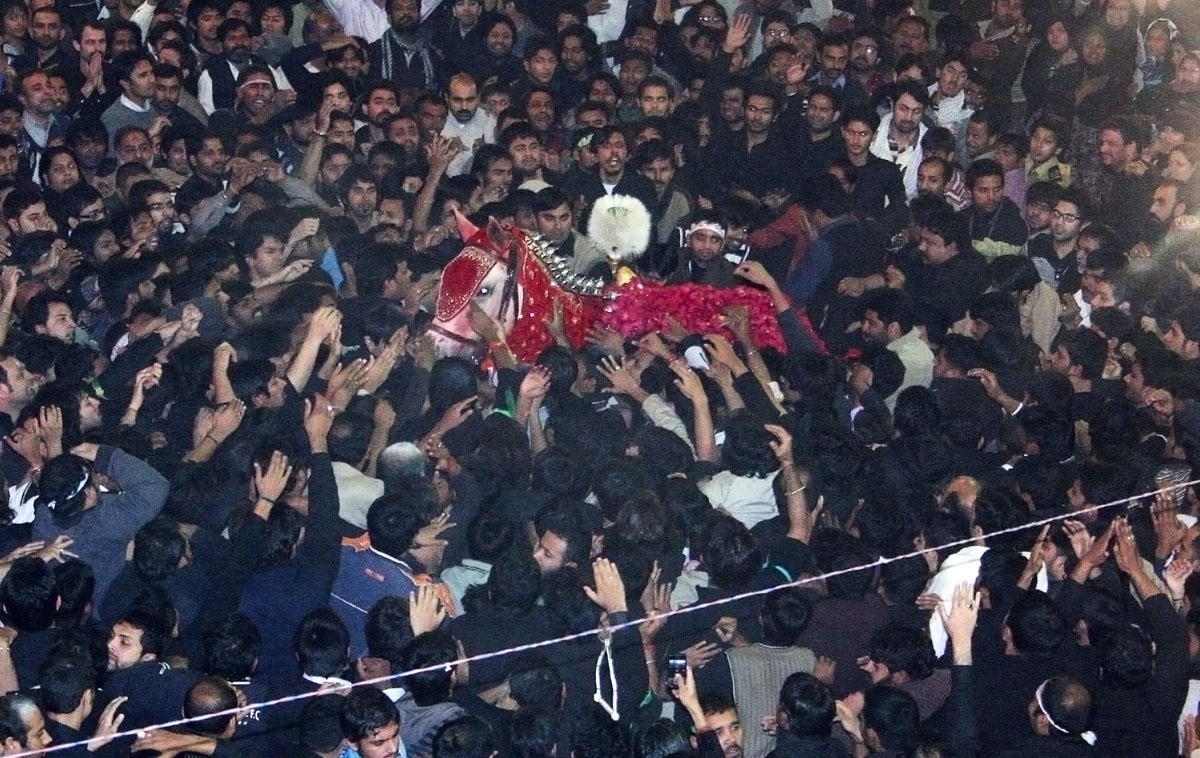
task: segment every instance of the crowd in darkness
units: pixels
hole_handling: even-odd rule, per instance
[[[246,758],[900,758],[1167,758],[1200,754],[1200,325],[1200,2],[1188,0],[302,0],[0,0],[0,472],[8,498],[0,528],[0,755],[135,756]],[[587,234],[593,205],[610,195],[650,213],[649,246],[630,264],[642,281],[760,289],[788,350],[772,349],[746,306],[726,308],[720,333],[619,334],[596,325],[574,346],[559,318],[547,319],[551,348],[519,358],[507,339],[512,320],[471,305],[472,350],[438,351],[432,321],[444,269],[464,248],[462,219],[538,234],[576,272],[611,276],[603,241]]]

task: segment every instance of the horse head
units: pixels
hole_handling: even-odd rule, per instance
[[[456,213],[464,248],[444,269],[432,324],[430,330],[439,354],[463,356],[484,352],[487,347],[470,323],[470,306],[472,302],[503,325],[506,331],[512,328],[520,309],[522,291],[515,275],[519,251],[519,242],[493,218],[485,228],[477,227],[460,213]]]

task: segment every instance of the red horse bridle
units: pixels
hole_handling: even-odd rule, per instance
[[[463,251],[448,264],[443,271],[441,288],[435,309],[435,317],[441,322],[449,322],[468,306],[484,279],[497,264],[504,263],[507,267],[501,298],[498,320],[504,323],[510,304],[514,311],[514,316],[519,318],[520,312],[519,294],[517,288],[520,259],[518,246],[514,239],[507,246],[507,260],[494,250],[498,246],[487,230],[475,227],[460,216],[459,222],[465,244]],[[484,347],[479,340],[454,333],[432,322],[428,328],[435,333],[460,344],[471,346],[477,352]]]

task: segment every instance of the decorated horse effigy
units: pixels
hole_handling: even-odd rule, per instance
[[[573,347],[581,350],[593,325],[610,329],[629,339],[678,327],[695,334],[728,333],[722,312],[731,305],[747,306],[756,344],[786,351],[771,301],[765,292],[749,286],[721,289],[697,283],[663,285],[636,276],[626,265],[647,250],[651,226],[649,214],[639,201],[621,195],[598,199],[590,217],[587,235],[607,253],[613,280],[573,273],[571,261],[559,254],[540,237],[516,227],[492,221],[480,228],[460,215],[458,221],[464,249],[445,267],[430,332],[442,355],[481,356],[490,348],[471,324],[470,313],[472,303],[501,325],[506,335],[506,343],[520,361],[530,362],[555,341],[547,324],[561,308],[563,331]]]

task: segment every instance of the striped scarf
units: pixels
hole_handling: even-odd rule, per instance
[[[419,56],[424,70],[425,87],[434,89],[436,84],[433,68],[433,64],[427,45],[419,41],[413,44],[406,43],[398,36],[394,30],[389,29],[382,42],[381,48],[382,58],[382,78],[386,80],[392,80],[394,75],[394,59],[393,44],[405,53],[411,53]]]

